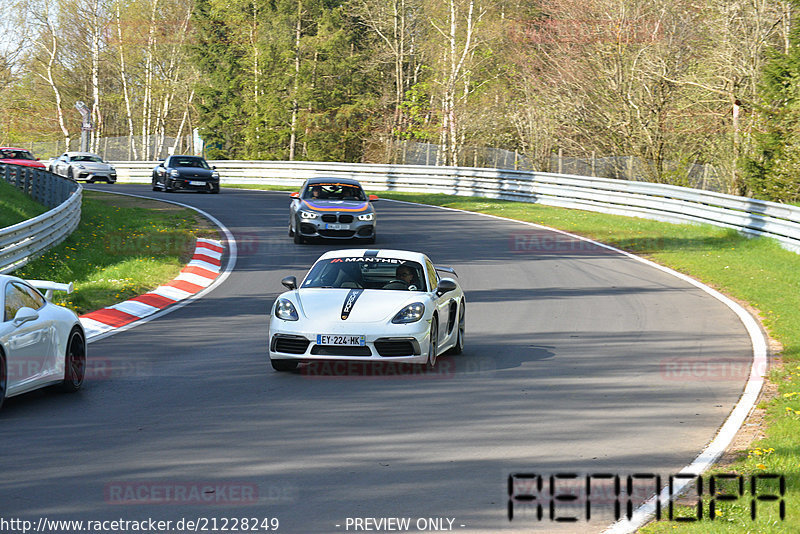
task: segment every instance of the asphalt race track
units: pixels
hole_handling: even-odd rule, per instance
[[[44,390],[9,399],[0,414],[0,517],[25,519],[126,520],[204,521],[208,530],[234,518],[277,518],[284,533],[364,531],[379,524],[362,521],[360,531],[355,518],[410,518],[409,531],[600,531],[611,521],[556,523],[518,506],[513,522],[507,516],[509,474],[657,473],[666,478],[690,463],[714,435],[742,393],[753,353],[741,321],[723,304],[690,284],[625,256],[521,224],[436,208],[384,201],[378,202],[378,247],[425,251],[436,264],[454,266],[467,296],[467,333],[465,354],[441,358],[438,372],[385,376],[313,366],[291,373],[275,373],[266,359],[268,313],[286,275],[301,276],[320,253],[349,243],[294,245],[287,234],[288,193],[224,189],[220,195],[151,192],[148,185],[89,186],[183,202],[213,214],[236,235],[239,257],[232,275],[203,299],[148,323],[91,344],[88,357],[104,369],[75,396]]]

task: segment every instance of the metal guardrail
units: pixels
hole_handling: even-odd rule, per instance
[[[83,187],[76,182],[53,174],[42,169],[0,163],[0,178],[15,186],[39,202],[52,209],[41,215],[14,225],[0,229],[0,274],[11,273],[50,248],[64,241],[74,230],[80,222],[82,194]]]
[[[235,161],[214,161],[223,184],[299,185],[305,178],[322,176],[355,178],[367,189],[435,193],[502,199],[651,219],[675,223],[702,223],[735,229],[746,234],[767,236],[777,239],[784,248],[800,253],[800,207],[701,190],[661,184],[561,174],[481,168],[334,163],[329,162]],[[150,183],[152,169],[158,162],[115,162],[119,181]]]

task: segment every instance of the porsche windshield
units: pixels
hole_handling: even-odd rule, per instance
[[[173,157],[168,164],[172,167],[181,167],[196,168],[211,169],[207,162],[203,159],[198,157]]]
[[[389,258],[369,257],[342,257],[318,261],[312,268],[302,283],[301,288],[351,288],[414,291],[425,291],[425,280],[423,268],[419,263],[413,261]]]
[[[93,155],[79,155],[71,157],[71,161],[80,162],[88,162],[103,163],[103,160],[99,156]]]
[[[366,197],[361,187],[357,185],[331,182],[332,183],[315,183],[308,186],[303,195],[303,200],[344,200],[365,201]]]

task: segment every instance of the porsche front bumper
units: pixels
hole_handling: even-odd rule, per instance
[[[305,362],[327,360],[361,361],[366,362],[390,362],[423,364],[428,361],[430,321],[423,320],[407,325],[389,325],[380,332],[369,333],[376,325],[348,324],[344,328],[340,325],[331,324],[310,328],[308,324],[300,325],[293,321],[285,321],[273,318],[270,323],[269,356],[271,360],[296,360]],[[328,334],[347,336],[364,336],[364,346],[349,346],[317,344],[317,336]]]

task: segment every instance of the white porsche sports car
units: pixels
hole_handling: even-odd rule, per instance
[[[0,302],[4,317],[0,325],[0,407],[5,398],[57,383],[66,391],[77,391],[82,385],[86,370],[86,345],[85,334],[78,317],[72,310],[51,303],[52,291],[72,292],[72,284],[62,284],[46,281],[26,280],[6,275],[0,275]],[[46,291],[44,296],[39,290]]]
[[[269,358],[276,371],[292,371],[301,362],[324,360],[343,360],[369,362],[403,362],[435,367],[437,356],[448,350],[457,354],[463,350],[465,330],[465,296],[457,281],[451,277],[440,278],[438,272],[455,275],[453,269],[435,266],[423,253],[393,250],[350,249],[327,252],[317,260],[299,285],[293,275],[281,281],[289,290],[278,297],[271,311],[269,347]]]

